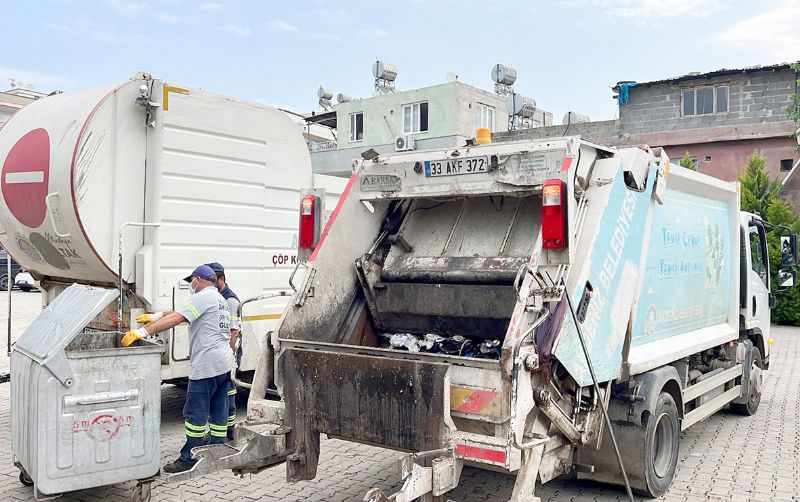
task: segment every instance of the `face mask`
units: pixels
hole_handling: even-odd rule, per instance
[[[197,288],[196,281],[195,282],[194,278],[190,284],[190,290],[192,294],[195,294],[197,292]]]

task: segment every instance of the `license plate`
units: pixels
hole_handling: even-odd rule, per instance
[[[486,173],[489,169],[488,157],[471,157],[469,158],[458,158],[443,160],[429,161],[425,161],[425,173],[426,177],[432,177],[458,175],[467,174]]]

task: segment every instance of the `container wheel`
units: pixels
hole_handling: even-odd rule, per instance
[[[25,470],[20,470],[19,477],[19,482],[25,486],[32,486],[34,485],[33,481]]]
[[[751,416],[755,414],[760,404],[763,378],[763,360],[759,349],[755,347],[752,350],[752,363],[750,371],[748,387],[747,393],[748,399],[746,403],[731,403],[731,410],[741,415],[747,416]]]
[[[151,483],[138,483],[135,487],[132,494],[131,499],[132,502],[149,502],[151,499]]]
[[[644,476],[646,483],[644,494],[653,497],[658,497],[667,492],[674,477],[678,458],[680,431],[677,406],[673,397],[668,392],[662,392],[659,396],[653,413],[646,422],[644,440],[645,455]]]

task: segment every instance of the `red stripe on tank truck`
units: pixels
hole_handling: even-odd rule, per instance
[[[92,252],[105,269],[115,277],[117,276],[117,272],[111,269],[106,263],[95,248],[86,231],[80,216],[75,191],[75,170],[81,141],[86,130],[95,114],[106,101],[119,90],[130,83],[130,81],[117,86],[100,99],[95,105],[85,120],[77,137],[73,151],[70,167],[70,184],[71,198],[75,217],[84,240]]]

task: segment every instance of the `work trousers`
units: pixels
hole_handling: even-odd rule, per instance
[[[185,406],[183,411],[185,422],[186,443],[181,450],[180,459],[186,462],[193,462],[191,455],[191,449],[208,443],[217,444],[225,442],[227,433],[227,419],[229,403],[228,391],[231,387],[230,373],[226,373],[213,377],[189,381]],[[209,430],[209,441],[205,439],[207,425]]]
[[[227,438],[231,440],[234,439],[234,431],[236,416],[236,395],[237,391],[235,383],[234,384],[231,380],[229,390],[227,391],[228,401],[227,432]]]

